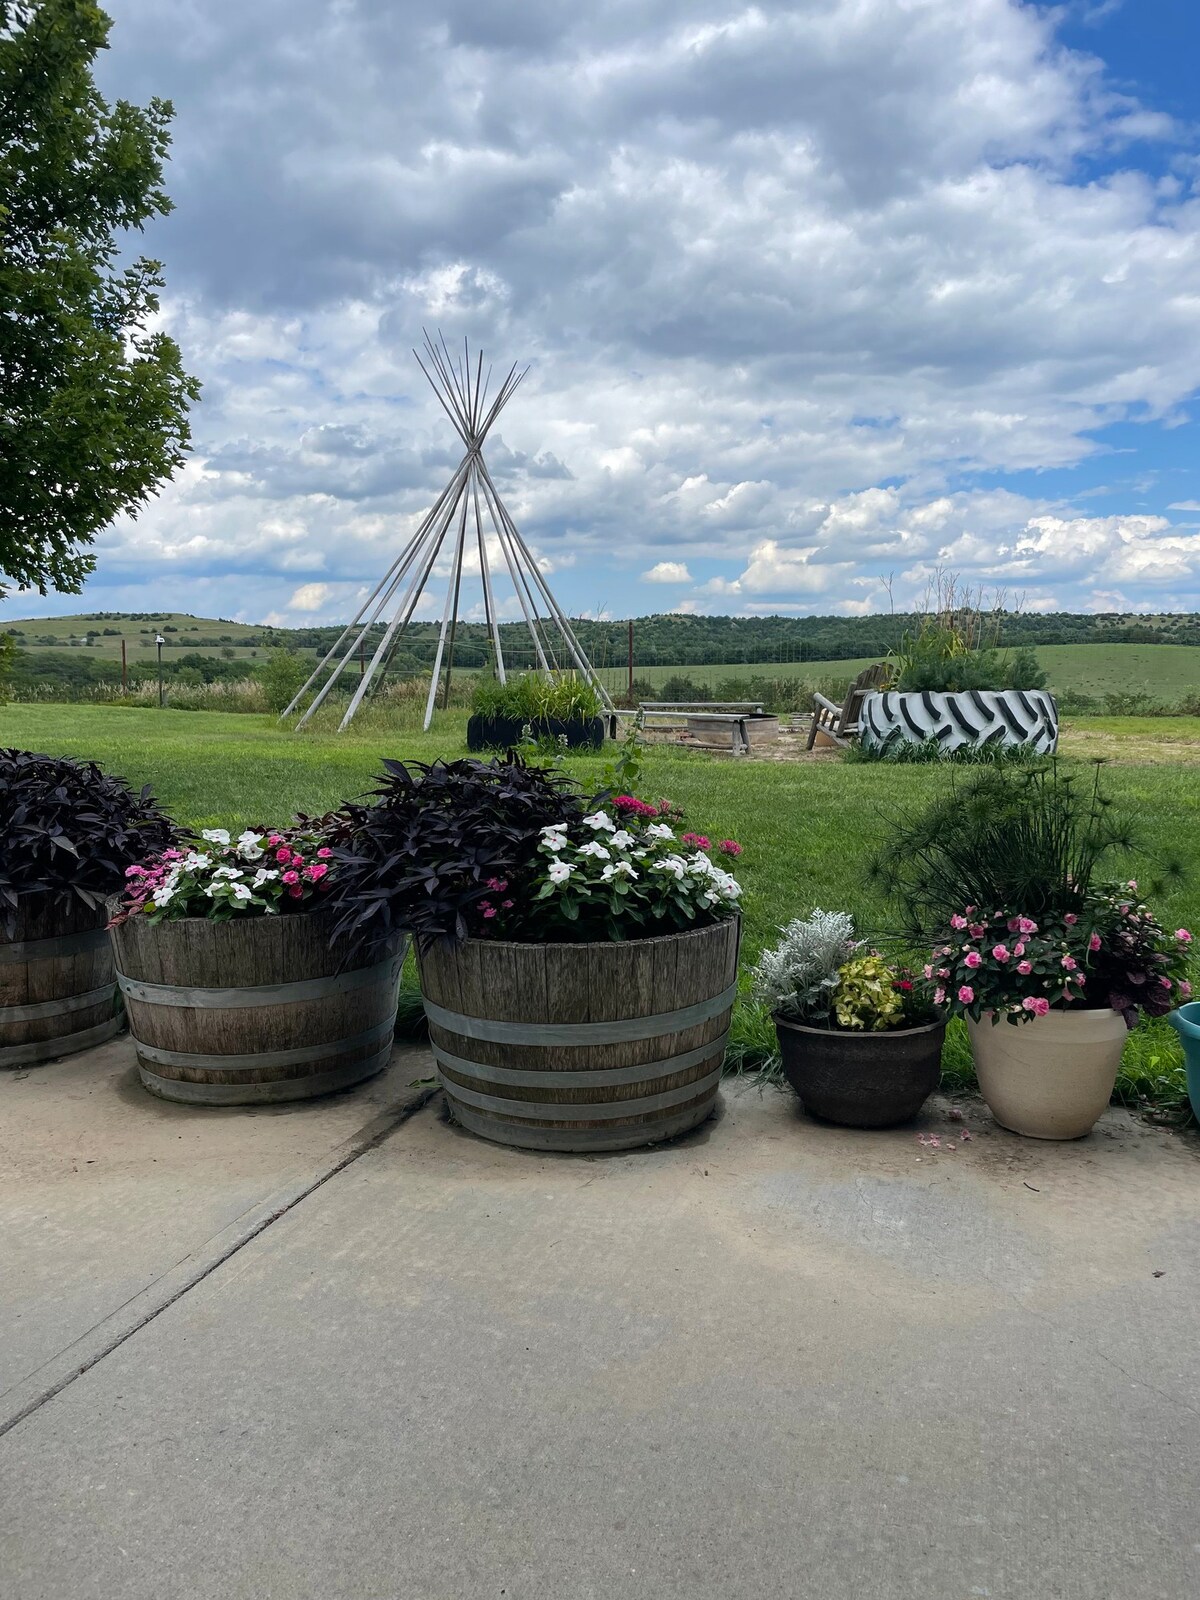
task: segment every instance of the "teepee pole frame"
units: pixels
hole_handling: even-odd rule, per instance
[[[451,478],[400,553],[284,711],[286,719],[308,702],[296,726],[303,726],[322,705],[372,629],[391,606],[395,608],[352,695],[338,728],[343,731],[386,671],[403,630],[410,624],[438,562],[448,555],[447,582],[424,717],[425,730],[431,726],[445,663],[442,705],[448,704],[459,624],[467,540],[471,536],[478,552],[484,616],[499,682],[508,681],[488,545],[492,534],[532,643],[538,671],[548,676],[559,668],[554,633],[577,670],[596,691],[604,708],[612,710],[612,699],[602,685],[504,502],[483,458],[483,446],[496,421],[529,370],[511,366],[494,392],[490,366],[485,377],[483,352],[473,362],[465,340],[461,357],[454,356],[440,332],[436,341],[426,331],[423,351],[412,354],[465,449]]]

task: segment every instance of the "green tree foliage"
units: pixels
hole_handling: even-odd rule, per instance
[[[95,562],[85,548],[118,513],[132,514],[181,464],[191,441],[186,415],[200,388],[183,370],[177,344],[162,332],[150,331],[162,283],[160,263],[142,257],[119,265],[120,235],[172,209],[161,183],[173,107],[156,98],[144,110],[121,100],[110,107],[96,89],[91,66],[107,42],[112,20],[91,0],[0,0],[0,572],[19,587],[78,593]]]
[[[302,660],[291,651],[284,649],[278,649],[270,652],[265,662],[258,667],[256,674],[262,685],[271,709],[277,712],[282,712],[308,676],[308,670]]]

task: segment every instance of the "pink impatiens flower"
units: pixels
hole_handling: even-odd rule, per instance
[[[969,1004],[974,1001],[975,996],[973,988],[968,985],[961,985],[958,991],[958,998],[961,1003],[965,1004]]]
[[[1007,962],[1010,958],[1010,952],[1004,944],[997,944],[993,948],[991,953],[994,959],[1002,963]]]
[[[276,851],[276,860],[282,864],[287,864],[291,859],[291,850],[286,847],[282,847]]]
[[[1078,921],[1078,916],[1073,913],[1067,913],[1064,917],[1064,922],[1067,927],[1075,926]]]
[[[309,868],[307,874],[308,878],[313,881],[318,881],[326,875],[329,869],[325,863],[320,862]],[[287,877],[291,875],[285,875],[285,882]]]
[[[1018,957],[1024,956],[1026,948],[1024,942],[1017,942],[1013,948],[1013,954]]]
[[[1050,1007],[1049,1001],[1043,997],[1026,997],[1022,1002],[1023,1009],[1035,1016],[1040,1016],[1048,1014]]]
[[[961,915],[955,913],[950,919],[950,926],[956,930],[961,930],[967,928],[967,918]]]
[[[944,988],[940,986],[935,989],[933,1000],[935,1005],[941,1005],[945,1003],[946,997],[946,992]]]
[[[933,979],[933,969],[932,965],[925,965],[922,970],[923,977],[927,980]]]
[[[1089,951],[1095,952],[1100,950],[1102,942],[1098,933],[1094,932],[1089,936],[1088,945]]]
[[[1191,942],[1192,936],[1186,928],[1180,928],[1175,931],[1175,937],[1178,942],[1186,944]]]
[[[969,968],[974,969],[980,967],[982,958],[977,951],[969,951],[964,959],[964,964]]]
[[[333,852],[329,847],[320,847],[316,853],[318,858],[323,860],[328,859],[332,856]]]
[[[1186,998],[1192,994],[1192,984],[1186,980],[1181,980],[1178,984],[1179,994]]]
[[[968,928],[970,936],[974,939],[981,939],[986,931],[985,925],[981,924],[970,924]]]
[[[1032,971],[1032,963],[1028,960],[1023,960],[1018,963],[1016,970],[1022,975],[1029,975]]]
[[[293,870],[289,870],[282,874],[282,882],[290,886],[299,884],[299,874]]]
[[[1069,955],[1064,955],[1061,959],[1061,966],[1068,971],[1072,971],[1077,967],[1077,963],[1074,958]]]
[[[1017,920],[1017,930],[1022,934],[1035,934],[1038,930],[1038,926],[1036,922],[1026,917],[1019,917]]]

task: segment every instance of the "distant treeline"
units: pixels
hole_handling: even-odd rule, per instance
[[[884,656],[920,618],[906,613],[845,617],[760,617],[694,616],[669,613],[633,619],[634,667],[673,666],[684,668],[740,664],[775,665]],[[254,628],[197,618],[200,626],[181,628],[162,622],[166,674],[199,683],[245,677],[248,664],[225,659],[236,648],[263,651],[286,648],[311,657],[324,654],[337,641],[341,627]],[[1004,613],[1001,617],[1002,643],[1009,647],[1073,644],[1166,643],[1200,646],[1200,614]],[[46,634],[35,622],[8,629],[19,649],[13,679],[86,683],[119,681],[120,669],[109,658],[88,660],[87,642],[120,635],[140,641],[156,614],[95,613],[83,619],[76,639],[79,647],[66,656],[67,638]],[[628,649],[628,621],[571,620],[581,646],[598,668],[625,666]],[[397,639],[390,670],[399,677],[428,671],[434,659],[439,627],[431,622],[410,625]],[[455,665],[467,669],[487,667],[490,642],[483,624],[459,624],[455,641]],[[534,646],[526,624],[509,622],[500,627],[504,655],[515,667],[534,665]],[[548,628],[544,636],[562,665],[571,665],[556,634]],[[369,631],[362,649],[370,655],[383,631],[382,622]],[[130,675],[146,676],[154,668],[130,665]],[[61,653],[53,656],[47,648],[54,643]]]

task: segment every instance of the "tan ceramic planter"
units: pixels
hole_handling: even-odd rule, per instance
[[[1121,1014],[1107,1010],[1056,1011],[1014,1026],[1002,1020],[994,1026],[986,1016],[980,1023],[966,1019],[980,1091],[995,1119],[1006,1128],[1029,1137],[1066,1140],[1087,1135],[1110,1101],[1128,1030]]]

